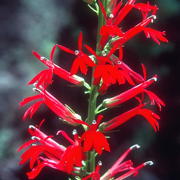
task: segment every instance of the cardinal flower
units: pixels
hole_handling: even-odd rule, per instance
[[[153,82],[157,81],[157,77],[156,75],[150,79],[145,81],[145,82],[138,84],[140,85],[135,86],[132,88],[112,98],[106,99],[103,101],[104,106],[109,107],[113,107],[123,103],[124,102],[136,96],[141,93],[143,93],[145,92],[150,94],[147,95],[152,97],[150,98],[152,103],[156,103],[155,102],[159,105],[157,106],[165,106],[164,102],[157,96],[153,93],[149,93],[151,91],[148,91],[144,88],[146,88],[152,84]]]
[[[81,119],[80,115],[79,115],[74,112],[68,107],[64,105],[53,96],[47,91],[42,89],[34,89],[40,93],[40,94],[23,99],[23,100],[24,101],[20,102],[20,106],[23,106],[31,102],[31,101],[38,100],[37,102],[36,102],[27,109],[24,114],[23,119],[25,119],[29,116],[31,118],[37,110],[42,103],[46,104],[52,111],[66,122],[67,122],[73,125],[78,125],[79,123],[83,123],[83,121],[81,121]]]
[[[59,144],[53,140],[53,139],[42,132],[37,128],[31,125],[29,128],[29,131],[32,136],[32,140],[29,141],[22,145],[18,150],[19,151],[25,148],[30,147],[21,155],[21,159],[20,164],[24,164],[25,162],[29,161],[31,171],[27,173],[28,178],[30,179],[34,179],[40,173],[42,169],[46,166],[62,171],[64,171],[64,169],[60,168],[59,165],[61,158],[62,154],[65,152],[66,148],[62,145]]]
[[[113,56],[112,54],[117,50],[114,48],[112,48],[108,54],[103,56],[98,56],[94,50],[90,47],[87,45],[84,46],[88,49],[89,53],[90,52],[95,56],[97,63],[95,66],[93,77],[94,77],[94,82],[93,80],[94,85],[99,86],[101,86],[100,87],[99,91],[101,94],[105,92],[109,86],[116,83],[116,82],[120,85],[125,83],[126,82],[130,83],[128,84],[134,85],[134,83],[131,77],[132,76],[133,78],[134,74],[133,71],[124,66],[119,67],[121,66],[115,64],[112,60],[111,57]]]
[[[134,176],[138,174],[138,171],[147,165],[153,165],[153,162],[151,161],[146,162],[134,168],[133,166],[133,162],[130,160],[124,161],[125,159],[131,151],[135,149],[139,149],[140,147],[140,146],[136,144],[136,145],[131,146],[128,150],[124,152],[114,164],[100,179],[101,180],[108,180],[112,178],[116,180],[122,180],[127,178],[132,175],[134,175]],[[118,176],[119,173],[123,174],[121,173],[124,172],[124,174],[119,176],[118,178],[114,178],[114,176]]]
[[[46,87],[50,84],[52,83],[52,79],[53,73],[57,75],[59,77],[66,80],[67,81],[73,84],[78,85],[83,85],[84,83],[84,79],[76,75],[71,75],[71,73],[60,67],[54,63],[53,62],[53,56],[56,46],[56,44],[52,49],[50,56],[50,60],[47,59],[36,52],[33,51],[33,55],[40,61],[48,67],[48,69],[42,71],[37,75],[30,81],[28,83],[29,85],[37,82],[36,87],[38,88],[40,86]]]
[[[93,67],[95,65],[91,58],[82,51],[83,41],[82,43],[83,39],[82,32],[80,32],[78,39],[78,50],[76,50],[74,51],[61,45],[57,45],[57,47],[58,47],[62,50],[68,53],[72,54],[76,56],[72,65],[71,72],[71,74],[76,74],[78,72],[79,68],[81,72],[86,75],[87,73],[87,69],[88,71],[87,67]]]
[[[153,6],[152,4],[151,6],[149,2],[145,3],[137,3],[133,5],[133,7],[140,11],[142,14],[143,19],[144,19],[149,15],[147,14],[151,13],[151,15],[156,15],[157,11],[158,11],[158,7],[155,5]]]
[[[159,125],[157,121],[158,120],[160,119],[159,115],[158,115],[152,111],[146,108],[144,108],[145,104],[140,104],[140,105],[124,113],[119,115],[108,121],[104,123],[103,122],[104,130],[107,131],[112,130],[117,127],[118,127],[132,118],[137,115],[140,115],[146,118],[151,125],[154,129],[156,131],[160,130],[159,129]]]
[[[98,127],[103,117],[104,116],[100,115],[97,118],[97,122],[95,119],[92,123],[92,125],[88,125],[89,127],[89,129],[83,133],[82,138],[81,136],[83,143],[83,148],[85,152],[95,149],[96,151],[99,155],[103,153],[102,152],[103,150],[110,151],[109,143],[108,143],[106,138],[104,134],[99,131],[98,132]]]
[[[81,140],[79,136],[78,135],[76,130],[73,130],[74,141],[65,133],[67,132],[62,131],[58,131],[57,134],[62,134],[71,144],[71,145],[67,147],[61,158],[61,160],[60,167],[66,171],[67,173],[71,173],[74,169],[74,167],[82,167],[82,162],[84,159],[83,148],[81,146]]]

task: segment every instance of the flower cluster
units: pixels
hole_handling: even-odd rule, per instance
[[[40,130],[41,127],[29,126],[29,131],[31,139],[22,145],[18,150],[26,149],[21,156],[20,165],[29,161],[31,171],[27,173],[28,179],[34,179],[41,171],[46,166],[62,171],[75,176],[80,180],[85,180],[89,179],[96,180],[108,180],[113,179],[118,180],[122,180],[138,174],[138,171],[147,165],[153,165],[151,161],[145,162],[136,167],[131,160],[125,160],[128,155],[131,151],[140,147],[139,145],[134,145],[127,149],[104,175],[100,175],[101,161],[96,162],[96,155],[100,156],[105,151],[110,152],[110,146],[105,134],[118,127],[132,118],[137,115],[141,115],[148,121],[155,131],[159,131],[159,122],[160,116],[148,108],[148,104],[153,105],[157,105],[160,111],[165,104],[157,95],[148,89],[151,85],[157,81],[157,74],[147,80],[146,67],[142,65],[142,74],[136,72],[123,61],[124,57],[124,48],[126,43],[139,33],[143,32],[147,38],[151,38],[155,43],[160,44],[160,42],[168,42],[163,31],[162,32],[149,27],[155,20],[158,7],[147,3],[136,3],[136,0],[128,0],[124,5],[122,1],[114,0],[94,0],[92,1],[86,0],[90,9],[94,11],[99,17],[99,23],[97,45],[96,50],[83,42],[83,32],[79,33],[77,50],[72,50],[62,45],[57,44],[53,46],[49,58],[43,57],[38,52],[33,51],[34,56],[48,68],[43,70],[27,83],[33,85],[33,89],[37,94],[24,99],[19,103],[22,107],[30,104],[23,116],[23,120],[32,118],[43,103],[62,120],[72,126],[82,126],[84,132],[80,135],[74,128],[71,138],[64,130],[59,130],[56,134],[56,136],[60,135],[69,142],[69,146],[65,146],[63,142],[57,143],[52,136],[47,135]],[[72,84],[85,88],[85,92],[89,94],[88,114],[86,120],[78,114],[67,105],[61,102],[48,91],[48,87],[52,84],[54,75],[59,77]],[[138,103],[137,106],[111,119],[107,120],[102,114],[103,111],[107,111],[112,108],[117,106],[133,98]],[[66,70],[54,63],[54,53],[57,48],[65,52],[74,56],[74,60],[70,70]],[[105,99],[99,104],[96,103],[97,98],[106,93],[108,88],[113,84],[123,85],[128,84],[131,88],[113,97]],[[141,20],[138,24],[124,32],[121,23],[132,10],[136,10],[140,12],[142,16]],[[92,83],[90,84],[80,75],[86,75],[90,67],[92,70]],[[102,122],[102,119],[107,121]]]

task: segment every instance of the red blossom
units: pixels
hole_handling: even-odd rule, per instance
[[[73,131],[74,139],[73,141],[64,131],[58,131],[57,135],[58,134],[61,134],[72,144],[66,148],[62,145],[61,145],[56,142],[50,137],[45,134],[37,128],[31,125],[29,128],[29,132],[32,136],[32,140],[29,141],[22,145],[19,149],[19,151],[25,148],[26,148],[30,147],[21,155],[21,159],[20,164],[24,164],[25,162],[29,161],[31,171],[27,173],[29,179],[33,179],[40,173],[42,169],[46,166],[62,171],[66,172],[73,175],[73,171],[75,171],[77,167],[81,167],[82,165],[82,160],[84,159],[83,150],[81,146],[81,141],[79,137],[75,131]]]
[[[168,41],[168,39],[164,37],[165,35],[165,31],[161,32],[162,31],[155,30],[151,28],[144,28],[144,32],[147,38],[152,38],[154,42],[155,42],[159,45],[160,45],[160,41],[165,42],[167,43]]]
[[[116,49],[114,48],[112,48],[110,52],[107,55],[103,56],[98,56],[92,48],[86,45],[85,46],[88,50],[90,52],[96,57],[97,63],[95,67],[93,76],[94,78],[94,82],[93,80],[94,85],[98,86],[99,84],[100,88],[99,91],[100,93],[104,93],[110,85],[115,84],[116,82],[120,85],[125,83],[126,82],[127,82],[132,85],[134,85],[134,83],[131,77],[136,78],[134,79],[140,78],[140,74],[139,76],[133,71],[124,64],[120,65],[113,62],[112,59],[113,56],[112,55]],[[141,78],[141,82],[143,79],[144,78]]]
[[[103,117],[104,116],[100,115],[97,117],[97,121],[94,120],[92,123],[92,125],[89,125],[89,129],[83,133],[82,138],[81,136],[83,143],[83,148],[85,152],[95,149],[96,151],[99,155],[102,154],[102,150],[110,151],[110,149],[109,144],[104,134],[99,131],[98,132],[98,127]]]
[[[133,162],[130,160],[124,161],[125,159],[132,150],[140,148],[140,146],[136,144],[127,149],[127,151],[125,151],[113,165],[101,178],[101,180],[105,180],[113,178],[113,180],[115,175],[116,176],[120,173],[124,172],[124,174],[119,176],[119,177],[114,180],[122,180],[125,179],[130,176],[133,175],[135,175],[134,176],[138,174],[138,171],[147,165],[152,165],[153,163],[154,162],[150,161],[143,163],[140,165],[134,168],[133,166]]]
[[[74,139],[73,141],[64,131],[58,131],[57,135],[58,134],[62,134],[71,144],[71,145],[67,147],[67,148],[63,154],[61,158],[61,162],[60,167],[64,169],[67,173],[71,173],[73,171],[74,167],[81,167],[82,165],[82,160],[84,159],[83,148],[81,146],[81,140],[78,135],[76,130],[73,131]]]
[[[138,3],[134,4],[134,6],[133,7],[141,11],[143,18],[144,20],[148,15],[150,12],[152,15],[156,15],[157,11],[158,11],[158,7],[156,5],[154,6],[149,4],[149,2],[145,3],[147,4],[143,3]]]
[[[148,109],[144,108],[145,104],[140,104],[140,105],[124,113],[119,115],[108,121],[104,123],[103,124],[105,128],[104,129],[105,131],[109,131],[112,130],[117,127],[123,124],[132,118],[137,115],[140,115],[146,118],[151,125],[154,129],[156,131],[160,130],[159,129],[159,125],[157,121],[158,120],[160,119],[159,115],[158,115],[152,111]]]
[[[65,152],[66,148],[63,146],[57,143],[52,139],[42,132],[37,128],[33,126],[29,126],[29,131],[32,136],[32,140],[29,141],[22,145],[19,149],[19,151],[25,148],[30,147],[21,155],[21,159],[20,164],[24,164],[25,162],[30,161],[30,167],[31,171],[27,173],[29,179],[34,179],[41,171],[45,166],[48,166],[57,169],[61,171],[65,171],[59,167],[60,160],[63,153]],[[45,155],[48,158],[44,158]]]
[[[57,45],[57,47],[58,47],[62,50],[68,53],[72,54],[76,56],[72,65],[71,72],[71,74],[76,74],[78,72],[79,68],[81,72],[86,75],[87,73],[87,69],[88,71],[87,67],[93,67],[95,65],[91,58],[82,51],[83,41],[82,43],[83,39],[82,32],[80,32],[78,39],[78,50],[76,50],[74,51],[61,45]]]
[[[83,85],[84,79],[76,75],[71,75],[71,73],[60,67],[54,63],[52,57],[53,59],[54,50],[55,52],[56,44],[52,49],[50,57],[51,57],[50,60],[47,59],[36,52],[33,51],[33,55],[40,61],[49,68],[47,69],[42,71],[37,75],[30,81],[28,83],[29,85],[34,83],[37,82],[36,87],[37,87],[41,86],[46,87],[50,84],[52,83],[52,79],[53,73],[59,77],[66,80],[67,81],[73,84],[78,85]]]
[[[73,125],[83,124],[83,121],[82,121],[80,116],[77,114],[73,112],[69,108],[65,106],[53,96],[47,91],[42,89],[36,89],[40,94],[23,99],[23,100],[24,101],[20,102],[20,106],[23,106],[31,102],[31,101],[38,100],[35,104],[31,105],[25,112],[23,118],[24,119],[28,117],[32,117],[42,103],[46,104],[53,112],[61,118],[68,123],[72,124]]]
[[[113,107],[123,103],[124,102],[136,96],[141,93],[147,93],[150,98],[151,102],[155,103],[155,101],[158,105],[159,106],[165,106],[164,102],[157,96],[153,93],[152,94],[148,93],[151,91],[147,91],[146,88],[150,86],[153,82],[157,81],[157,76],[155,75],[154,77],[141,83],[126,91],[112,98],[106,99],[103,101],[103,104],[107,107]]]

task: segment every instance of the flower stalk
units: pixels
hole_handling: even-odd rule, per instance
[[[28,85],[34,85],[33,90],[38,94],[25,98],[20,102],[20,106],[23,107],[30,104],[23,116],[23,120],[28,119],[32,119],[34,115],[43,103],[60,119],[74,128],[70,135],[64,131],[62,126],[55,135],[62,136],[67,143],[54,141],[53,136],[49,136],[40,130],[42,123],[37,126],[30,126],[28,130],[32,138],[22,145],[18,151],[25,150],[21,157],[20,165],[29,161],[31,170],[27,173],[28,179],[35,179],[44,168],[48,167],[65,172],[74,180],[122,180],[137,175],[139,171],[147,165],[153,165],[152,161],[145,162],[135,167],[132,160],[125,160],[133,149],[138,149],[140,146],[136,144],[127,149],[109,169],[102,176],[100,170],[103,164],[101,161],[97,162],[97,159],[101,158],[101,154],[105,151],[109,153],[111,150],[108,137],[104,134],[120,126],[138,115],[143,116],[155,131],[159,131],[159,122],[160,116],[147,107],[148,104],[157,106],[160,110],[165,104],[157,95],[150,90],[146,90],[157,80],[157,74],[147,80],[146,68],[142,64],[143,75],[135,71],[123,61],[124,57],[125,44],[138,34],[143,32],[147,38],[151,38],[155,43],[160,44],[160,42],[168,42],[163,31],[162,32],[149,27],[156,17],[157,6],[151,5],[149,3],[136,3],[136,0],[127,0],[126,2],[115,0],[83,0],[92,11],[96,13],[98,19],[96,45],[95,51],[83,41],[83,33],[80,32],[77,39],[77,49],[73,50],[60,44],[55,44],[51,49],[49,60],[33,50],[34,56],[48,68],[43,70],[29,81]],[[75,111],[67,105],[61,102],[48,91],[49,86],[53,83],[53,77],[54,75],[80,88],[85,87],[84,93],[88,95],[88,108],[86,117],[81,117],[80,113]],[[130,108],[125,112],[109,120],[101,114],[105,111],[109,112],[111,108],[121,105],[131,99],[138,101],[138,105]],[[66,70],[54,63],[54,56],[56,48],[57,49],[73,56],[73,62],[70,70]],[[124,19],[134,8],[141,12],[142,20],[135,26],[124,32],[121,23]],[[132,87],[123,92],[110,98],[103,99],[102,103],[98,104],[98,98],[107,93],[108,88],[115,84],[122,86],[128,85]],[[86,81],[86,76],[89,69],[91,69],[92,73],[90,82]],[[80,133],[74,127],[83,127],[84,132]],[[84,52],[85,48],[89,53]]]

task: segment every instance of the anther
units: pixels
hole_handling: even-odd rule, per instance
[[[152,79],[156,82],[157,82],[157,77],[153,77]]]
[[[32,144],[30,145],[32,146],[36,146],[38,145],[34,143]]]
[[[139,149],[140,147],[140,145],[136,144],[130,147],[131,151],[133,149]]]
[[[96,124],[96,120],[94,120],[93,119],[92,124]]]
[[[35,126],[31,125],[29,125],[29,129],[34,129],[32,130],[36,129]]]
[[[77,130],[75,128],[72,132],[73,135],[76,135],[77,134]]]
[[[151,23],[153,23],[155,19],[157,19],[156,15],[153,15],[148,18],[151,18]]]
[[[111,19],[115,17],[114,16],[112,13],[109,15],[109,19],[110,17]]]
[[[117,61],[117,64],[121,64],[122,62],[121,61]]]
[[[153,161],[148,161],[144,163],[145,167],[147,165],[152,166],[154,164]]]
[[[107,55],[103,50],[102,52],[102,56],[106,56]]]
[[[33,88],[31,89],[35,92],[41,92],[41,90],[37,88]]]
[[[32,136],[31,139],[34,140],[39,140],[41,139],[35,136]]]
[[[102,161],[98,161],[98,165],[101,166],[102,166]]]
[[[76,50],[74,51],[75,55],[78,55],[80,53],[78,52],[80,51]]]
[[[40,57],[40,60],[45,60],[47,58],[43,57]]]

